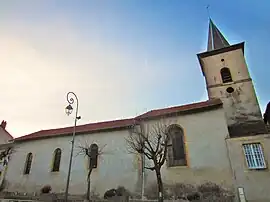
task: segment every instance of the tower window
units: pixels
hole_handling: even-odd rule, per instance
[[[225,67],[221,69],[220,72],[222,79],[223,83],[226,83],[234,81],[232,79],[231,73],[229,68]]]

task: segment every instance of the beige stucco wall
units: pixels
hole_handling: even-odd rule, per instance
[[[220,109],[208,111],[209,112],[198,113],[191,115],[186,115],[164,119],[161,121],[166,125],[173,124],[177,124],[183,128],[185,133],[185,144],[187,155],[188,166],[168,167],[166,163],[162,168],[162,175],[165,183],[172,184],[180,182],[195,184],[200,184],[207,181],[212,181],[230,188],[233,183],[232,173],[230,167],[225,141],[225,139],[228,135],[228,131],[223,109],[221,107]],[[146,184],[150,184],[156,180],[154,172],[147,171],[146,176]],[[155,125],[159,120],[151,121],[145,123],[150,125],[149,128],[151,128],[151,125]]]
[[[180,125],[185,129],[186,145],[189,165],[185,167],[178,167],[168,168],[166,164],[162,168],[162,175],[166,183],[184,182],[189,183],[202,183],[207,180],[212,181],[230,186],[232,185],[232,176],[227,155],[225,140],[228,134],[223,109],[221,108],[215,110],[189,115],[185,115],[164,119],[167,123]],[[51,184],[54,192],[64,192],[68,165],[70,146],[69,142],[72,137],[59,137],[57,138],[25,142],[20,143],[15,147],[16,151],[11,158],[7,175],[8,184],[7,191],[31,192],[38,191],[42,185]],[[76,145],[83,144],[87,141],[89,143],[95,142],[101,147],[105,145],[104,152],[100,158],[99,162],[99,166],[92,174],[92,187],[98,192],[103,195],[105,190],[122,185],[132,191],[138,190],[137,186],[141,187],[140,180],[140,169],[134,155],[127,152],[125,138],[129,134],[127,130],[76,136]],[[71,194],[81,194],[85,193],[86,187],[86,162],[83,156],[75,156],[73,164],[70,188]],[[51,173],[50,170],[53,152],[58,146],[63,151],[60,169],[60,173]],[[34,154],[32,167],[30,175],[23,175],[25,160],[28,151]],[[146,186],[156,180],[155,173],[147,170],[146,175]],[[144,124],[153,124],[157,121],[149,121]]]
[[[70,145],[71,136],[68,137],[59,137],[51,139],[46,139],[33,141],[29,141],[18,144],[14,147],[16,151],[13,155],[9,163],[9,167],[6,178],[8,182],[7,191],[32,192],[39,192],[41,187],[47,184],[51,185],[54,192],[64,192],[66,183],[71,143]],[[102,150],[102,154],[99,159],[98,168],[93,170],[91,177],[92,185],[92,189],[94,188],[99,192],[103,194],[105,190],[116,187],[119,185],[125,185],[128,189],[133,190],[137,179],[137,167],[134,163],[134,156],[126,152],[125,143],[125,138],[129,133],[126,131],[117,131],[113,132],[108,132],[85,135],[80,135],[76,136],[74,156],[70,186],[70,193],[75,194],[84,194],[86,189],[87,161],[83,155],[78,155],[79,149],[78,147],[86,144],[97,143]],[[62,155],[60,168],[60,172],[54,173],[50,172],[54,150],[58,147],[62,149]],[[26,156],[28,152],[33,152],[33,161],[31,171],[29,175],[23,175]]]
[[[248,201],[252,201],[256,202],[263,201],[270,201],[270,194],[269,190],[270,184],[270,175],[269,168],[265,170],[249,170],[247,166],[245,158],[242,147],[242,144],[247,143],[261,143],[263,148],[264,154],[265,159],[268,166],[270,161],[270,134],[266,135],[260,135],[248,137],[235,138],[227,140],[232,165],[235,177],[237,187],[243,187]]]

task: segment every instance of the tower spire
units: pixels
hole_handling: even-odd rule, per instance
[[[228,42],[216,26],[213,22],[211,18],[209,16],[209,25],[208,42],[207,51],[210,51],[223,48],[231,45]]]

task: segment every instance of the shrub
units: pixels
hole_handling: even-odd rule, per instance
[[[128,190],[123,186],[118,186],[117,189],[113,189],[115,188],[106,191],[104,195],[104,199],[108,199],[114,196],[132,196],[132,195],[129,190]]]
[[[116,196],[116,189],[112,188],[114,189],[111,189],[107,190],[104,194],[104,199],[108,199],[114,196]]]
[[[216,184],[211,182],[208,182],[198,186],[197,188],[198,190],[201,194],[201,198],[207,201],[208,200],[216,200],[221,199],[225,201],[229,201],[233,199],[233,192],[230,191],[225,189],[219,185]]]
[[[203,184],[196,186],[189,184],[182,183],[178,183],[171,185],[167,186],[169,185],[164,184],[164,199],[168,200],[172,199],[185,200],[195,202],[214,202],[212,201],[219,202],[233,202],[234,198],[233,192],[232,192],[221,187],[221,186],[211,182],[208,182]],[[145,195],[148,199],[152,200],[158,198],[158,195],[157,184],[155,183],[145,188]]]
[[[41,188],[41,193],[50,193],[50,192],[52,189],[50,185],[46,185]]]
[[[200,194],[195,186],[191,185],[192,184],[177,183],[175,184],[170,186],[171,195],[172,194],[174,199],[179,199],[192,201],[200,199]]]
[[[123,186],[118,186],[118,188],[116,190],[116,195],[119,196],[131,196],[131,193]]]
[[[157,199],[159,194],[158,191],[157,183],[153,183],[151,184],[145,188],[145,194],[144,194],[146,198],[151,200],[156,199]],[[170,188],[171,187],[165,184],[163,184],[164,190],[164,200],[165,198],[167,200],[172,199],[172,193]]]

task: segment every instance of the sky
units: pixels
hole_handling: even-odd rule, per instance
[[[254,1],[250,0],[229,0],[225,1],[207,0],[191,0],[185,1],[171,0],[28,0],[0,0],[0,63],[1,77],[0,81],[1,91],[0,119],[7,121],[7,130],[15,137],[21,136],[40,130],[60,127],[73,126],[74,118],[65,114],[65,108],[67,104],[66,95],[69,91],[75,92],[79,100],[79,115],[82,117],[78,124],[85,124],[100,121],[133,117],[148,110],[196,102],[207,99],[205,83],[196,54],[206,50],[208,27],[208,14],[206,6],[210,4],[209,11],[210,15],[214,22],[231,44],[245,41],[245,55],[261,107],[263,111],[270,98],[270,86],[268,80],[270,73],[268,62],[270,43],[270,4],[269,0]]]

